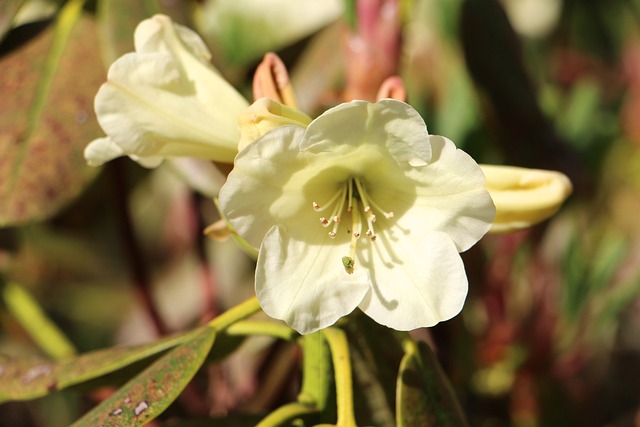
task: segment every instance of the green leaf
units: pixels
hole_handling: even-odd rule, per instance
[[[13,225],[46,218],[54,214],[81,191],[95,174],[96,169],[87,166],[82,152],[87,143],[102,134],[93,114],[93,99],[106,74],[100,60],[95,22],[82,14],[83,1],[73,0],[66,3],[54,24],[23,45],[0,59],[0,67],[3,71],[0,81],[0,188],[0,226]]]
[[[103,0],[98,3],[98,12],[97,16],[101,42],[102,53],[105,64],[110,64],[125,53],[134,51],[134,43],[133,34],[135,29],[139,22],[157,12],[158,11],[154,1],[126,0]]]
[[[346,328],[351,348],[351,355],[353,360],[354,388],[358,390],[364,390],[364,393],[355,393],[356,416],[359,422],[364,425],[374,425],[378,427],[388,427],[395,426],[395,393],[398,371],[404,352],[395,331],[379,324],[360,312],[352,317]]]
[[[183,343],[202,331],[202,328],[187,333],[166,338],[150,344],[132,347],[106,349],[84,354],[77,357],[58,362],[43,358],[15,358],[0,354],[0,403],[10,400],[25,400],[43,396],[51,392],[88,381],[113,372]]]
[[[2,290],[2,295],[8,309],[39,346],[44,351],[53,358],[58,359],[71,356],[76,353],[74,347],[54,323],[50,321],[38,303],[28,291],[20,285],[13,283],[6,283]]]
[[[467,425],[463,412],[448,380],[435,356],[424,342],[411,342],[404,343],[407,351],[401,363],[397,383],[397,426],[402,427],[416,426],[427,427],[431,426],[440,427],[455,427]]]
[[[212,346],[216,335],[215,329],[206,326],[197,336],[168,353],[132,380],[82,418],[72,425],[72,427],[98,426],[111,427],[120,426],[124,427],[143,426],[164,411],[178,396],[190,381],[201,366]]]

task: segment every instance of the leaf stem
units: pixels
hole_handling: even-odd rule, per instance
[[[304,415],[311,414],[316,412],[316,408],[299,402],[293,402],[288,404],[287,404],[280,407],[268,415],[255,426],[258,427],[273,427],[280,426]]]
[[[228,335],[235,336],[258,335],[269,336],[281,339],[287,341],[291,341],[299,335],[294,330],[284,324],[268,321],[261,321],[243,320],[229,326],[224,332]]]
[[[207,325],[219,331],[227,328],[236,322],[252,315],[261,310],[261,308],[256,297],[255,296],[239,304],[223,313],[209,322]]]
[[[348,341],[345,332],[340,329],[332,327],[322,330],[331,351],[335,377],[337,400],[337,411],[338,413],[336,426],[341,427],[356,427],[353,403],[352,372]]]

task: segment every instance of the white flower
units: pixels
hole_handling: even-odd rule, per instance
[[[180,157],[197,157],[231,163],[236,153],[239,136],[237,118],[248,106],[247,101],[228,83],[223,79],[210,63],[210,54],[199,36],[188,28],[175,24],[166,16],[157,15],[140,23],[134,33],[135,53],[127,53],[112,64],[108,73],[108,80],[100,89],[95,100],[95,108],[99,123],[108,136],[92,141],[85,150],[85,156],[89,164],[97,166],[119,156],[127,155],[146,166],[156,166],[163,158]]]
[[[485,186],[484,174],[476,163],[445,137],[428,135],[425,124],[416,111],[404,102],[387,99],[374,104],[363,101],[345,103],[325,112],[307,127],[288,125],[271,130],[242,150],[236,158],[234,168],[220,192],[220,206],[227,219],[247,242],[260,249],[256,274],[256,292],[264,311],[272,317],[284,320],[300,333],[308,333],[329,326],[358,307],[377,322],[399,330],[430,326],[454,316],[460,311],[467,293],[467,278],[459,253],[473,246],[490,228],[495,214],[495,208]]]

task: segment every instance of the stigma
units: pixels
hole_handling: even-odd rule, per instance
[[[377,238],[375,225],[378,215],[382,215],[386,219],[394,218],[394,212],[385,210],[372,199],[362,179],[353,177],[347,181],[325,202],[321,205],[314,200],[313,209],[317,212],[329,213],[318,218],[324,228],[330,228],[328,234],[330,238],[335,238],[344,217],[351,220],[351,227],[345,229],[350,235],[350,256],[342,258],[345,270],[349,275],[353,273],[357,243],[363,232],[373,243]],[[349,259],[350,263],[345,263],[343,259]]]

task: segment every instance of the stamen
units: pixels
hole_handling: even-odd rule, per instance
[[[365,206],[364,211],[366,213],[370,212],[372,206],[376,210],[383,214],[385,218],[389,219],[394,217],[394,213],[391,211],[388,212],[383,209],[372,199],[368,195],[359,179],[354,179],[359,193],[362,201]]]
[[[372,242],[378,238],[373,224],[377,221],[377,214],[382,214],[387,219],[394,218],[394,212],[383,210],[369,195],[361,178],[350,178],[330,198],[322,207],[314,200],[313,207],[316,212],[320,212],[331,209],[331,214],[320,218],[321,225],[326,228],[333,224],[328,234],[330,238],[336,238],[344,210],[351,213],[351,228],[345,228],[350,237],[349,255],[342,258],[343,265],[347,273],[350,274],[354,273],[357,246],[357,242],[363,232],[364,222],[366,221],[366,234]]]
[[[371,210],[371,208],[369,204],[368,197],[365,191],[363,186],[358,178],[354,178],[353,181],[355,181],[356,187],[360,196],[360,198],[363,204],[365,213],[369,213]]]
[[[344,190],[344,186],[338,190],[322,207],[316,202],[315,201],[312,203],[313,207],[316,212],[320,212],[325,210],[333,205],[336,200],[343,194]]]
[[[352,234],[356,239],[361,236],[362,228],[362,223],[359,211],[357,207],[357,201],[358,200],[354,201],[355,209],[353,209],[352,214],[352,224],[353,234]]]
[[[388,212],[383,209],[373,200],[369,200],[371,206],[379,212],[383,214],[386,219],[390,219],[394,217],[394,212],[390,211]]]

